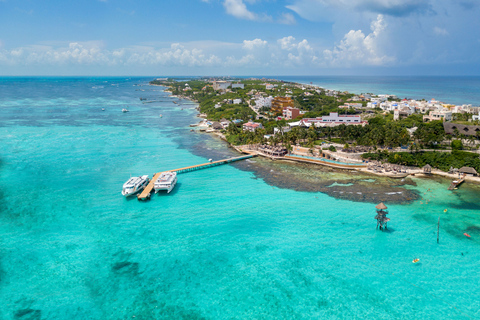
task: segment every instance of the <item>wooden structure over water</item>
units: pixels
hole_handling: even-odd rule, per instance
[[[166,171],[181,173],[199,170],[216,166],[226,164],[237,161],[244,160],[256,156],[251,154],[249,155],[215,161],[197,165],[180,168],[178,169],[168,170]],[[151,181],[137,197],[140,200],[145,200],[149,198],[154,187],[155,182],[161,174],[163,172],[157,172],[153,177]]]
[[[453,190],[465,181],[466,174],[464,174],[456,180],[453,180],[448,189],[449,190]]]
[[[375,218],[377,221],[377,228],[380,228],[380,230],[387,229],[387,222],[391,220],[385,216],[388,214],[388,211],[383,211],[387,209],[387,208],[383,202],[376,206],[377,212],[377,216],[376,214]]]

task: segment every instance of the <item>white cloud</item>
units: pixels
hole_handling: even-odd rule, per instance
[[[229,14],[241,19],[251,20],[255,20],[258,18],[257,15],[249,11],[246,6],[243,2],[242,0],[225,0],[223,4],[228,14]]]
[[[253,50],[259,48],[263,48],[267,45],[267,41],[262,40],[257,38],[258,39],[250,40],[244,40],[243,43],[243,48],[247,50]]]
[[[394,61],[396,59],[392,56],[389,56],[382,54],[383,48],[378,42],[387,26],[385,21],[383,15],[378,15],[376,21],[371,22],[371,28],[372,32],[366,36],[361,30],[350,30],[344,37],[340,44],[335,46],[333,50],[324,50],[324,55],[327,61],[329,61],[331,65],[338,66],[371,65],[385,65]]]
[[[246,66],[257,65],[260,63],[253,54],[248,54],[238,59],[233,56],[229,56],[225,58],[225,62],[223,64],[224,67],[241,67]]]
[[[445,36],[449,35],[448,31],[446,29],[435,26],[433,29],[433,30],[436,35]]]
[[[129,65],[157,65],[180,66],[208,66],[220,64],[221,60],[213,54],[205,54],[202,50],[194,48],[189,50],[182,45],[177,43],[171,44],[170,48],[158,49],[140,46],[116,49],[111,51],[102,49],[101,46],[95,46],[90,43],[83,44],[76,42],[72,42],[66,47],[37,46],[39,45],[0,51],[0,60],[7,64],[12,65],[24,64],[29,65]]]
[[[277,40],[277,42],[281,47],[281,49],[286,50],[291,50],[295,48],[296,46],[294,43],[295,39],[293,36],[290,36]]]
[[[300,42],[296,42],[296,40],[293,36],[289,36],[277,40],[278,48],[277,52],[272,53],[274,58],[280,63],[284,63],[289,66],[298,65],[309,65],[317,66],[319,59],[315,53],[315,49],[310,45],[306,39],[304,39]]]

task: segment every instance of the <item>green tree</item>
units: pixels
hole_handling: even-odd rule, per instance
[[[463,144],[461,140],[453,140],[451,143],[452,150],[462,150],[463,148]]]

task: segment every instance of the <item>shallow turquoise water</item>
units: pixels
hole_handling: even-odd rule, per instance
[[[478,187],[466,184],[454,192],[447,191],[448,180],[418,180],[415,188],[425,199],[406,205],[389,205],[390,232],[375,231],[375,204],[359,203],[335,199],[320,193],[299,192],[270,186],[250,172],[226,165],[179,175],[179,183],[171,194],[156,194],[149,203],[126,199],[120,194],[122,184],[132,175],[147,174],[206,162],[210,154],[227,157],[235,154],[209,135],[191,133],[188,124],[196,122],[192,104],[173,105],[159,87],[139,86],[150,79],[99,78],[95,79],[41,79],[3,81],[0,91],[0,142],[0,285],[0,319],[148,319],[362,319],[366,318],[393,319],[480,319],[480,300],[478,270],[480,233]],[[147,96],[165,101],[143,105],[138,98]],[[437,218],[441,216],[440,243],[436,243]],[[127,104],[131,112],[123,114],[120,110]],[[467,239],[462,232],[468,232],[472,237]]]
[[[304,158],[308,159],[312,159],[314,160],[327,162],[336,164],[356,166],[361,165],[365,165],[362,163],[349,163],[332,160],[323,158],[307,156],[299,155],[293,155],[296,157]]]

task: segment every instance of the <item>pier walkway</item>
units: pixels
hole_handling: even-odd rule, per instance
[[[448,190],[453,190],[465,181],[465,179],[466,175],[464,173],[459,179],[452,181],[451,185],[449,186]]]
[[[177,169],[163,171],[182,173],[208,168],[233,162],[243,160],[256,156],[251,154],[249,155],[215,161],[206,163],[192,166],[185,167]],[[161,174],[163,172],[157,172],[154,176],[148,185],[144,189],[137,197],[140,200],[145,200],[149,198],[154,187],[155,182]]]

